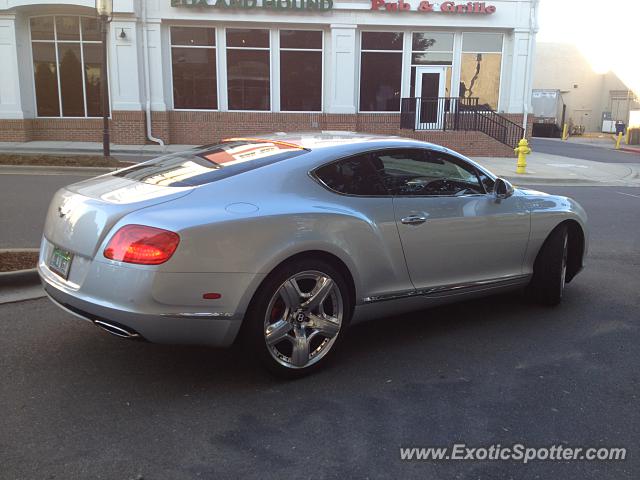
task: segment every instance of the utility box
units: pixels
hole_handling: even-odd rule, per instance
[[[602,125],[601,132],[606,133],[616,133],[616,122],[613,118],[611,112],[602,112]]]
[[[564,113],[565,107],[560,90],[548,89],[534,89],[532,92],[532,108],[534,117],[533,130],[533,136],[548,137],[560,137],[564,120]]]

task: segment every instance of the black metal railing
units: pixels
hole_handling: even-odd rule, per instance
[[[477,110],[476,115],[477,119],[476,124],[476,130],[484,133],[506,145],[515,148],[524,135],[524,130],[522,126],[491,110]]]
[[[522,127],[514,122],[490,109],[485,105],[480,105],[477,97],[412,97],[401,99],[401,105],[400,128],[413,130],[464,131],[479,131],[507,145],[515,148],[518,142],[523,136],[524,131]]]
[[[473,130],[473,121],[466,113],[476,111],[478,106],[478,98],[448,97],[413,97],[401,99],[401,128],[417,130]]]

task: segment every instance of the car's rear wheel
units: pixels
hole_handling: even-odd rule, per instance
[[[314,259],[302,259],[282,266],[272,273],[261,286],[248,312],[244,333],[248,338],[250,348],[258,350],[261,363],[274,374],[290,378],[305,375],[322,367],[332,356],[342,339],[350,319],[352,307],[346,282],[340,273],[330,263]]]
[[[527,289],[527,292],[531,298],[539,303],[550,306],[558,305],[562,299],[566,282],[566,276],[568,253],[568,231],[566,226],[562,225],[553,230],[543,245],[534,263],[534,271],[532,279]]]

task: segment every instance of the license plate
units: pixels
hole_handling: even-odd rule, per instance
[[[60,276],[67,280],[73,256],[70,252],[63,250],[55,246],[50,258],[48,266],[52,271]]]

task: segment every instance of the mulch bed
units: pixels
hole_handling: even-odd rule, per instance
[[[5,252],[0,252],[0,272],[7,272],[35,268],[37,264],[39,253],[36,251],[9,251]]]
[[[102,156],[94,155],[55,155],[33,154],[8,154],[2,153],[0,156],[0,165],[15,165],[38,166],[55,166],[78,167],[110,167],[123,168],[131,165],[131,162],[122,162],[112,157],[106,158]]]

